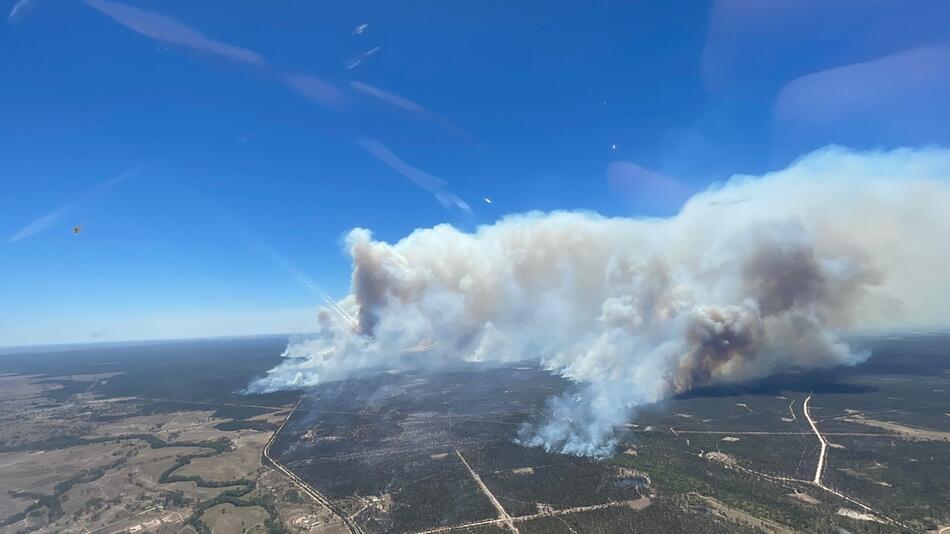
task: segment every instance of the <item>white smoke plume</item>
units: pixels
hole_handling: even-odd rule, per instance
[[[563,212],[514,215],[469,234],[447,225],[418,230],[395,244],[375,241],[368,230],[351,230],[346,243],[353,261],[352,292],[337,305],[358,320],[358,330],[332,313],[322,313],[319,335],[287,347],[284,362],[248,388],[253,392],[307,386],[344,377],[359,369],[467,361],[511,361],[537,357],[546,368],[578,383],[578,393],[549,400],[547,417],[521,429],[520,443],[566,453],[595,456],[611,453],[614,429],[632,417],[635,408],[699,386],[748,380],[789,368],[815,368],[856,363],[867,355],[853,353],[841,337],[856,330],[903,325],[947,324],[950,289],[942,270],[950,259],[950,150],[934,149],[857,153],[833,147],[810,154],[784,170],[760,177],[735,177],[723,186],[691,197],[676,216],[662,219],[605,218],[592,213]]]

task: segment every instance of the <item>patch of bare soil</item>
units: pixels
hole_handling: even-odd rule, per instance
[[[796,491],[787,495],[807,504],[813,505],[820,504],[818,500],[812,496],[806,493]]]
[[[907,438],[912,440],[927,441],[950,441],[950,432],[945,432],[904,425],[892,422],[866,418],[858,415],[848,417],[844,417],[843,420],[864,425],[883,429]]]
[[[704,456],[707,460],[719,462],[729,466],[734,465],[738,462],[731,456],[725,453],[720,452],[716,451],[705,452]]]
[[[880,519],[870,514],[862,512],[847,508],[839,508],[836,514],[846,517],[862,521],[870,521],[874,522],[883,523]]]
[[[713,498],[695,493],[690,493],[689,498],[698,498],[706,510],[728,521],[758,530],[771,533],[782,534],[791,534],[795,531],[788,527],[770,520],[756,517],[744,511],[725,504]]]
[[[653,503],[649,497],[644,496],[634,500],[627,503],[633,509],[639,511],[648,507]]]

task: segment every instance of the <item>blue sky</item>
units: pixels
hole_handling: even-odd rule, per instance
[[[415,229],[448,222],[467,230],[527,210],[584,209],[614,216],[668,216],[687,196],[738,173],[759,174],[784,167],[802,154],[831,142],[857,148],[950,144],[950,5],[940,1],[774,1],[767,10],[756,1],[498,2],[254,2],[5,0],[0,5],[8,15],[0,33],[0,345],[296,331],[306,330],[321,299],[300,274],[337,299],[349,289],[349,261],[341,251],[341,236],[352,227],[366,227],[381,239],[396,240]]]

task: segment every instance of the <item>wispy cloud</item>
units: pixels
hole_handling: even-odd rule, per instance
[[[358,66],[365,60],[380,50],[380,46],[376,46],[372,48],[347,61],[345,68],[345,70],[350,70]]]
[[[357,140],[357,144],[379,160],[416,185],[432,194],[441,205],[447,209],[456,208],[468,214],[472,211],[469,205],[459,197],[446,189],[446,182],[442,179],[423,171],[408,164],[401,159],[383,144],[371,138],[362,137]]]
[[[256,67],[267,71],[294,92],[314,102],[338,112],[346,106],[347,94],[331,83],[311,75],[284,72],[272,67],[263,56],[250,49],[233,45],[215,40],[169,16],[107,0],[84,0],[88,5],[129,29],[151,39],[164,43],[187,48]],[[358,81],[354,81],[349,83],[352,90],[378,99],[405,110],[422,115],[455,129],[451,123],[410,100]],[[379,45],[348,61],[346,68],[352,69],[380,50]],[[365,30],[366,25],[361,25],[353,32],[359,34]],[[21,0],[18,5],[36,0]]]
[[[107,180],[96,186],[95,191],[99,192],[108,190],[120,184],[133,177],[138,173],[138,169],[132,169]]]
[[[54,225],[65,215],[76,208],[83,203],[94,200],[97,195],[105,192],[135,175],[137,171],[131,170],[103,182],[98,185],[83,195],[77,200],[57,208],[41,216],[12,235],[7,241],[8,245],[30,237],[48,229]]]
[[[319,297],[324,304],[326,309],[347,323],[354,329],[358,329],[358,323],[355,317],[329,296],[327,292],[309,276],[300,269],[284,255],[279,252],[275,249],[262,241],[258,241],[258,245],[278,264],[302,284]]]
[[[346,96],[333,85],[318,78],[312,76],[300,74],[291,74],[283,77],[284,83],[292,90],[298,94],[308,99],[324,106],[338,111],[344,107],[346,103]]]
[[[907,50],[868,61],[849,64],[805,75],[787,84],[780,92],[775,105],[775,118],[785,124],[806,124],[825,128],[830,122],[846,120],[874,120],[886,123],[894,130],[894,125],[919,126],[938,110],[947,110],[944,97],[950,89],[950,72],[946,69],[950,61],[950,45],[937,45]]]
[[[349,81],[349,87],[354,91],[369,96],[401,109],[414,113],[425,119],[435,122],[457,134],[467,135],[464,131],[460,130],[457,126],[447,119],[431,111],[411,100],[401,96],[359,81]]]
[[[40,217],[17,232],[8,239],[8,243],[13,243],[29,237],[41,232],[47,229],[53,225],[68,211],[74,206],[68,205],[56,209]]]
[[[221,56],[236,61],[262,67],[268,65],[263,57],[251,50],[217,41],[210,38],[172,18],[149,11],[106,0],[86,0],[87,4],[126,27],[147,37],[163,42]]]
[[[309,100],[336,111],[341,111],[347,105],[347,94],[332,84],[311,75],[281,72],[275,69],[259,54],[249,49],[236,46],[214,40],[170,17],[142,9],[106,0],[85,0],[88,5],[126,27],[150,39],[224,57],[269,71],[291,90]],[[377,141],[362,137],[358,144],[405,177],[431,193],[445,208],[456,208],[467,213],[471,212],[470,207],[461,198],[445,189],[443,180],[408,165]],[[411,100],[358,81],[351,81],[349,86],[353,91],[373,97],[394,106],[432,119],[456,130],[450,122],[431,112]],[[352,68],[381,49],[377,46],[361,54],[349,62],[347,69]],[[353,33],[360,34],[366,29],[366,25],[360,25]]]
[[[352,81],[348,84],[352,89],[363,94],[376,98],[403,109],[418,113],[430,113],[425,108],[410,100],[359,81]]]
[[[35,6],[37,0],[19,0],[13,6],[8,16],[8,22],[12,25],[16,25],[24,19]]]
[[[345,104],[345,95],[333,85],[314,76],[302,74],[287,74],[273,69],[263,56],[252,50],[218,41],[210,38],[173,18],[146,10],[106,0],[85,0],[87,4],[124,26],[148,38],[161,42],[219,56],[229,60],[253,66],[268,71],[277,78],[290,89],[310,100],[336,111],[340,110]]]
[[[879,56],[946,41],[946,3],[941,0],[925,0],[918,2],[848,0],[833,2],[822,0],[713,0],[710,7],[704,47],[700,59],[700,72],[704,84],[710,92],[734,99],[780,81],[786,81],[810,72],[867,60],[870,53]],[[797,58],[793,61],[777,62],[775,58]]]

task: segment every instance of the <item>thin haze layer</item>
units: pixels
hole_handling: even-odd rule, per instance
[[[353,260],[352,293],[337,304],[358,322],[356,326],[330,313],[321,314],[321,329],[313,338],[287,346],[286,361],[249,387],[252,392],[310,386],[371,367],[430,366],[456,361],[511,361],[537,357],[549,369],[581,384],[578,394],[550,399],[546,417],[521,429],[518,439],[525,444],[567,453],[598,456],[611,453],[613,430],[633,416],[635,408],[702,385],[746,380],[789,368],[812,368],[855,363],[867,355],[853,353],[840,336],[853,329],[946,322],[950,287],[941,280],[941,268],[950,258],[950,220],[944,210],[950,203],[950,151],[941,149],[856,153],[833,147],[809,155],[784,170],[761,177],[735,177],[723,187],[692,196],[678,215],[665,219],[606,218],[590,213],[565,212],[517,214],[468,234],[446,225],[416,231],[396,244],[374,241],[369,231],[357,228],[348,235],[347,246]]]
[[[249,63],[259,67],[267,65],[264,59],[256,53],[250,50],[213,40],[171,18],[145,10],[106,0],[86,0],[87,4],[129,28],[150,38],[169,43],[221,55],[233,60]]]

